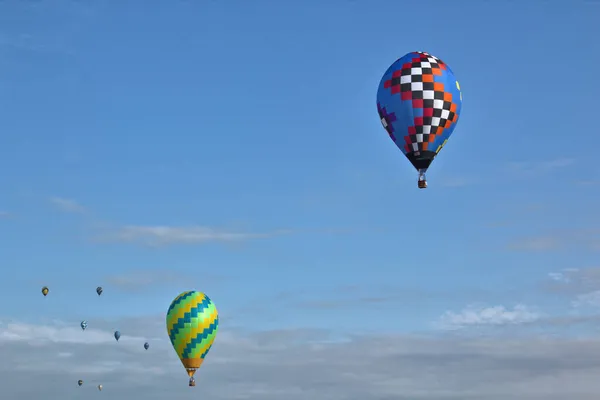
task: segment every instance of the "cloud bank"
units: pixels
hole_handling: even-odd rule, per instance
[[[82,332],[76,322],[43,326],[12,322],[0,323],[0,351],[4,360],[0,365],[0,384],[5,398],[15,400],[37,398],[71,398],[81,392],[97,394],[96,385],[103,384],[102,394],[116,400],[136,398],[155,399],[188,399],[193,394],[194,398],[269,400],[291,399],[338,400],[346,399],[405,400],[499,400],[509,398],[528,400],[596,400],[600,392],[600,339],[530,338],[418,337],[395,335],[349,337],[343,340],[335,339],[325,331],[287,330],[252,333],[222,329],[198,376],[197,388],[188,388],[186,375],[165,337],[162,316],[101,323]],[[109,325],[121,325],[123,336],[120,342],[114,341]],[[149,351],[142,349],[145,339],[152,343]],[[85,382],[81,389],[75,384],[79,378]],[[517,316],[524,312],[511,310]]]

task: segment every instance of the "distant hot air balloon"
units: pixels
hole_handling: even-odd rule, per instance
[[[85,321],[85,320],[81,322],[80,325],[82,330],[85,330],[86,329],[88,324],[87,321]]]
[[[101,287],[97,287],[96,291],[99,297],[102,294],[103,290],[103,288]]]
[[[49,292],[49,290],[47,286],[44,286],[41,291],[43,295],[43,296],[47,296],[47,295]]]
[[[115,339],[118,341],[121,336],[121,333],[119,331],[115,331],[114,334]]]
[[[167,331],[172,344],[190,378],[188,386],[195,386],[194,374],[200,368],[216,337],[219,319],[216,307],[204,293],[193,291],[189,291],[181,294],[173,300],[168,310],[166,318]]]
[[[144,347],[147,351],[149,347],[149,343],[147,341],[144,345]]]
[[[78,386],[82,386],[83,384],[83,380],[78,380]]]
[[[422,189],[427,187],[425,174],[434,159],[444,146],[455,129],[462,107],[462,94],[459,84],[450,68],[441,60],[427,53],[421,52],[411,52],[394,62],[383,75],[377,93],[377,108],[381,122],[390,137],[419,173],[418,187]]]
[[[103,384],[99,384],[98,386],[98,390],[101,391],[102,391],[103,386],[101,385]]]

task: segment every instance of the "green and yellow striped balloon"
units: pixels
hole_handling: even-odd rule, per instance
[[[195,291],[190,291],[179,294],[172,302],[167,312],[166,321],[168,334],[172,344],[183,365],[186,369],[190,378],[190,386],[192,386],[194,374],[202,364],[214,341],[217,333],[219,320],[217,309],[208,296],[203,293]]]

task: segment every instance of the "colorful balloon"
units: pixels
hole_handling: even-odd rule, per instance
[[[121,333],[119,331],[115,331],[114,334],[115,339],[118,341],[121,336]]]
[[[145,350],[148,350],[149,348],[149,344],[147,341],[144,345]]]
[[[44,286],[41,291],[43,295],[44,296],[48,296],[46,295],[50,292],[49,291],[48,287]]]
[[[85,330],[86,329],[88,325],[87,320],[86,322],[85,320],[81,322],[80,325],[82,330]]]
[[[215,339],[218,329],[219,319],[217,309],[208,296],[203,293],[195,291],[188,291],[181,294],[175,298],[168,309],[166,319],[167,331],[171,342],[190,378],[188,386],[195,386],[194,374],[201,366]]]
[[[97,287],[96,291],[99,297],[102,294],[103,290],[103,288],[101,287]]]
[[[377,94],[377,108],[382,125],[390,137],[419,173],[418,187],[423,189],[427,187],[425,174],[436,156],[445,145],[455,129],[462,107],[462,95],[460,86],[451,69],[441,60],[425,52],[411,52],[400,58],[390,66],[381,79]]]

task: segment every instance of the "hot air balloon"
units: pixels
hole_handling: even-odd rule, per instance
[[[149,346],[149,344],[147,341],[144,345],[145,350],[148,350]]]
[[[394,62],[383,75],[377,93],[377,108],[381,122],[390,137],[419,173],[418,187],[422,189],[428,187],[425,174],[434,159],[447,142],[455,129],[462,107],[462,96],[460,86],[449,66],[438,58],[424,52],[411,52]]]
[[[96,291],[99,297],[102,294],[103,290],[103,288],[101,287],[97,287]]]
[[[87,321],[85,321],[85,320],[81,322],[80,325],[82,330],[85,330],[86,329],[88,324]]]
[[[115,331],[114,334],[115,339],[118,341],[121,336],[121,333],[119,331]]]
[[[83,384],[83,380],[78,380],[78,386],[82,386]]]
[[[217,309],[208,296],[203,293],[195,291],[189,291],[180,294],[172,302],[167,312],[166,321],[168,335],[174,348],[190,378],[188,386],[195,386],[194,374],[200,368],[216,337],[219,319]]]
[[[98,390],[101,391],[102,391],[103,386],[101,385],[103,384],[99,384],[98,386]]]
[[[47,286],[44,286],[41,291],[43,295],[43,296],[47,296],[47,295],[49,292],[49,290]]]

